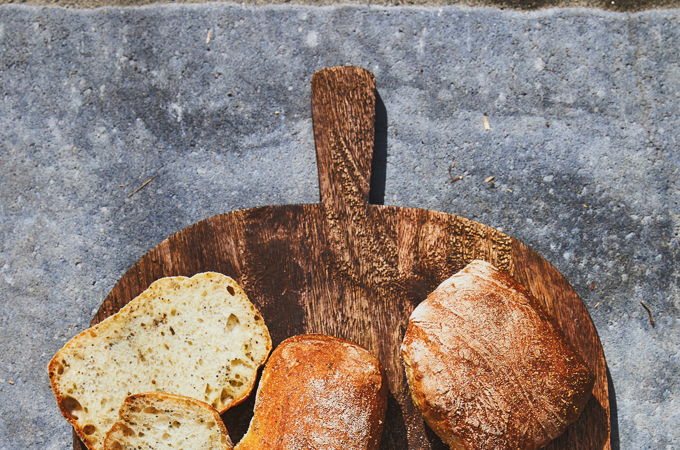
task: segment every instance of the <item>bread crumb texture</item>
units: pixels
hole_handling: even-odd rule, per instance
[[[51,384],[61,411],[90,450],[102,448],[105,434],[116,420],[123,400],[131,394],[150,392],[166,392],[202,400],[221,412],[242,401],[252,389],[258,368],[266,359],[271,349],[271,340],[263,318],[234,279],[218,273],[208,272],[190,277],[171,277],[158,280],[114,315],[74,337],[54,356],[48,367]]]
[[[119,419],[107,434],[104,446],[105,450],[163,450],[167,449],[202,450],[228,450],[234,448],[217,410],[208,404],[192,398],[162,393],[145,393],[127,397],[119,410]]]

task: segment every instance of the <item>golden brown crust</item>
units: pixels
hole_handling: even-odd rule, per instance
[[[254,416],[248,431],[235,448],[241,450],[253,450],[266,448],[270,450],[357,449],[378,449],[380,441],[386,405],[386,386],[383,372],[378,360],[366,350],[348,341],[324,335],[300,335],[284,340],[272,353],[264,369],[256,396]]]
[[[565,341],[527,291],[509,276],[483,261],[473,261],[462,271],[445,281],[416,308],[411,316],[402,346],[402,356],[412,397],[427,422],[446,444],[456,449],[497,448],[539,448],[561,434],[567,426],[577,418],[589,398],[595,378],[582,360]]]
[[[65,355],[71,352],[79,346],[84,339],[93,338],[101,334],[102,330],[110,329],[116,323],[140,311],[144,311],[150,302],[156,301],[158,297],[162,297],[162,291],[171,286],[193,281],[229,280],[230,289],[234,289],[231,295],[247,299],[247,295],[239,285],[230,278],[215,272],[198,273],[191,278],[183,276],[167,277],[156,280],[150,286],[131,301],[121,308],[118,312],[99,323],[79,333],[67,342],[54,356],[50,361],[47,368],[50,382],[59,409],[62,414],[73,427],[75,432],[89,450],[95,450],[101,446],[101,441],[86,433],[82,425],[73,413],[84,409],[76,399],[61,390],[60,379],[63,369],[61,362]],[[255,384],[256,376],[241,379],[247,389],[219,409],[220,414],[241,403],[250,395]],[[265,355],[261,360],[256,368],[263,364],[272,347],[271,338],[267,330],[263,335],[265,351]],[[261,315],[255,306],[248,302],[254,314],[261,318]],[[266,331],[266,325],[262,325]]]
[[[91,329],[87,329],[77,335],[64,345],[53,357],[48,364],[48,375],[51,387],[54,394],[59,409],[61,413],[71,425],[78,436],[88,449],[95,449],[95,444],[91,438],[85,434],[83,430],[78,423],[72,412],[81,408],[80,404],[71,404],[67,401],[70,397],[64,395],[61,391],[57,382],[59,359],[63,350],[75,340],[91,331]]]

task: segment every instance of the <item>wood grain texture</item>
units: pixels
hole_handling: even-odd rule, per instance
[[[453,215],[427,210],[367,204],[374,130],[375,93],[372,74],[352,66],[323,69],[313,77],[312,109],[322,203],[317,204],[274,206],[235,211],[203,220],[169,237],[135,263],[108,295],[92,323],[96,323],[111,315],[160,277],[211,271],[223,272],[237,280],[263,315],[270,330],[274,346],[289,336],[305,333],[324,333],[358,343],[378,356],[386,371],[390,392],[382,447],[393,449],[446,448],[425,424],[411,401],[398,351],[412,310],[434,287],[474,259],[483,259],[504,270],[528,288],[597,377],[592,398],[578,421],[547,448],[556,449],[610,449],[610,418],[606,365],[600,341],[586,307],[561,274],[539,255],[520,242],[488,226]],[[252,414],[252,399],[227,412],[223,417],[235,443],[245,431]],[[74,448],[81,449],[76,439]]]

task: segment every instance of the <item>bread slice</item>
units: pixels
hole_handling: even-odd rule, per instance
[[[119,411],[119,419],[105,436],[104,450],[161,450],[166,449],[225,450],[232,449],[233,445],[217,410],[204,402],[188,397],[157,392],[131,395],[125,399]]]
[[[171,277],[158,280],[114,315],[74,337],[53,357],[48,366],[49,379],[61,411],[89,449],[101,449],[105,434],[116,420],[121,403],[130,394],[158,391],[187,396],[204,401],[222,412],[244,400],[254,385],[257,369],[266,359],[271,349],[271,341],[268,330],[260,314],[234,280],[222,274],[209,272],[190,277]]]
[[[257,393],[253,417],[247,433],[235,448],[239,450],[319,450],[378,449],[384,420],[386,404],[386,383],[378,360],[362,347],[344,340],[324,335],[300,335],[284,340],[274,351],[264,369]]]
[[[578,417],[590,396],[594,380],[592,373],[546,317],[535,299],[508,275],[483,261],[473,261],[461,271],[444,282],[413,310],[401,350],[412,398],[427,422],[446,444],[455,449],[530,449],[539,448],[558,436]]]

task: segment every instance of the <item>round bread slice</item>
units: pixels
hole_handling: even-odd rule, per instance
[[[590,396],[594,378],[582,360],[549,321],[534,298],[511,277],[485,261],[473,261],[465,268],[444,282],[413,310],[402,346],[402,355],[413,400],[430,426],[451,449],[531,449],[540,448],[563,432],[567,426],[577,418]]]
[[[275,349],[265,367],[257,391],[253,417],[247,433],[235,448],[239,450],[348,450],[373,450],[379,447],[386,406],[386,385],[379,361],[365,349],[351,342],[324,335],[299,335],[285,340]]]
[[[219,273],[207,272],[190,277],[171,277],[158,280],[114,315],[74,337],[53,357],[48,366],[49,379],[61,411],[89,449],[102,449],[105,434],[117,419],[120,406],[127,396],[135,393],[160,391],[200,399],[222,412],[244,400],[253,388],[258,367],[264,363],[271,349],[270,335],[261,315],[233,279]]]
[[[228,450],[234,448],[218,411],[206,403],[189,397],[157,392],[131,395],[125,399],[119,411],[119,419],[105,436],[104,450],[170,450],[174,449],[219,450]]]

